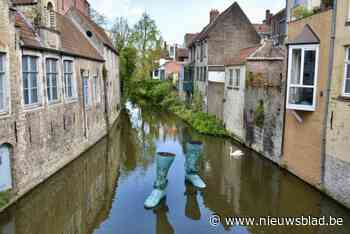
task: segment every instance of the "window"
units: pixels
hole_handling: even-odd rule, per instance
[[[96,103],[99,103],[100,101],[99,91],[98,80],[98,76],[94,76],[93,81],[93,93],[95,100]]]
[[[63,62],[64,66],[64,76],[65,92],[65,96],[68,98],[73,98],[75,95],[75,91],[73,83],[73,61],[67,60],[66,60]]]
[[[228,86],[232,87],[233,85],[233,69],[229,69],[229,79]]]
[[[37,104],[39,103],[38,90],[38,74],[37,57],[31,56],[23,56],[22,60],[23,80],[23,86],[24,104],[27,105]]]
[[[208,80],[207,79],[207,67],[204,67],[204,81]]]
[[[48,101],[50,102],[54,102],[58,100],[58,81],[57,76],[58,78],[57,63],[57,59],[47,59],[46,62],[46,73],[47,91]]]
[[[5,86],[6,88],[5,77],[5,64],[6,64],[5,60],[5,56],[4,54],[0,54],[0,112],[5,111],[6,107],[6,97],[5,93],[6,91]]]
[[[287,101],[287,108],[291,109],[309,111],[314,111],[316,104],[316,86],[317,82],[318,60],[318,46],[312,45],[305,45],[303,46],[291,46],[289,50],[288,82]]]
[[[85,107],[88,107],[90,104],[89,89],[89,79],[86,77],[84,77],[83,80],[83,93],[84,103]]]
[[[346,52],[345,69],[345,75],[344,84],[343,95],[346,96],[350,97],[350,48],[346,48]]]
[[[196,73],[196,77],[199,82],[200,77],[199,72],[199,67],[197,67],[196,71],[197,69]]]
[[[240,86],[240,69],[235,69],[235,74],[234,87],[235,87],[239,88]]]

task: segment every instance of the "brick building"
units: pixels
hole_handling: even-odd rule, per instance
[[[118,59],[118,54],[101,28],[91,21],[88,14],[88,4],[85,0],[67,1],[56,1],[6,0],[0,2],[0,55],[1,61],[0,86],[0,160],[9,159],[9,166],[4,173],[11,179],[6,181],[2,187],[0,178],[0,188],[7,189],[12,188],[15,195],[20,196],[47,178],[79,155],[103,137],[119,115],[120,103]],[[71,3],[69,11],[61,6]]]
[[[192,68],[194,72],[195,85],[203,97],[204,109],[211,114],[215,115],[221,120],[223,116],[224,82],[225,78],[225,59],[239,54],[240,50],[257,44],[261,41],[254,27],[250,22],[248,18],[236,2],[220,14],[217,10],[210,11],[210,20],[208,25],[199,33],[194,37],[188,45],[190,56],[189,56]]]

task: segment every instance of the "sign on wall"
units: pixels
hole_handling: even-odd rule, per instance
[[[225,72],[223,71],[209,71],[208,74],[208,81],[212,82],[216,82],[223,83],[225,82]]]
[[[6,145],[1,145],[0,148],[0,192],[8,190],[12,188],[11,168],[10,163],[10,147]]]

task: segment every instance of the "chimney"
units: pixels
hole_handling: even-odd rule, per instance
[[[216,9],[212,9],[210,12],[210,23],[211,23],[219,16],[220,12]]]
[[[273,15],[271,13],[269,9],[267,9],[266,12],[265,20],[264,23],[270,25],[271,24],[271,20]]]

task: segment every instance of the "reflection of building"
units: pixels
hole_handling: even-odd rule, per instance
[[[120,113],[120,104],[118,54],[104,30],[95,24],[89,17],[89,3],[85,0],[44,0],[40,1],[32,0],[1,0],[0,5],[0,151],[9,153],[0,153],[0,158],[9,156],[12,170],[6,173],[12,177],[14,191],[17,195],[21,195],[41,182],[72,160],[104,136],[107,132],[107,127],[113,125]]]
[[[76,160],[71,163],[52,177],[36,188],[21,200],[14,206],[1,214],[0,223],[0,230],[8,230],[0,233],[17,234],[25,234],[29,233],[42,234],[52,234],[71,233],[80,234],[93,233],[96,228],[108,217],[112,204],[115,199],[120,161],[121,146],[120,129],[116,124],[111,130],[112,135],[103,139]],[[15,221],[8,224],[1,222],[4,217]],[[8,231],[10,226],[12,231]]]

